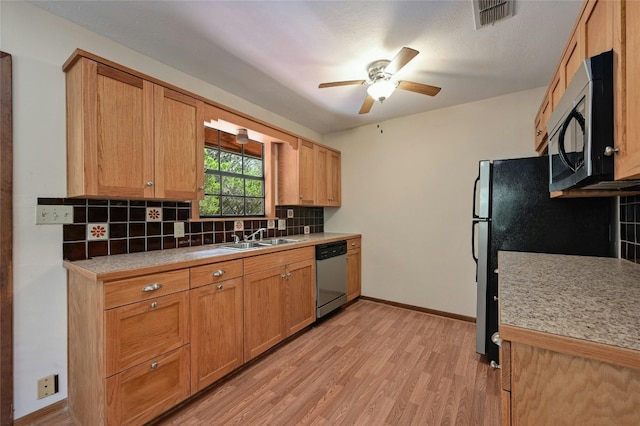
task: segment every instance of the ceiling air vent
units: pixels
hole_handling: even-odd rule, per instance
[[[513,0],[472,0],[474,10],[475,26],[476,29],[491,25],[500,20],[509,17],[513,15]]]

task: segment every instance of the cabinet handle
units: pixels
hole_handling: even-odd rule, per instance
[[[148,181],[146,184],[146,186],[151,187],[153,186],[153,182],[152,181]]]
[[[494,369],[501,369],[501,365],[497,363],[498,362],[492,360],[490,363],[490,367]]]
[[[607,156],[611,156],[619,152],[619,148],[615,148],[610,146],[606,146],[605,148],[604,155]]]
[[[221,269],[219,269],[212,273],[212,276],[215,277],[219,277],[223,276],[226,272],[225,270]]]
[[[204,186],[204,185],[200,186],[197,188],[202,191],[202,189],[203,191],[205,187]]]
[[[536,136],[540,136],[542,134],[542,130],[537,130],[536,132]]]
[[[303,199],[303,195],[300,195],[300,199]]]
[[[153,283],[155,284],[151,284],[144,287],[142,289],[143,292],[147,292],[156,291],[162,288],[164,286],[160,283]]]
[[[352,247],[355,247],[356,245],[355,241],[354,243],[353,241],[351,244]]]
[[[152,307],[150,308],[157,308],[158,304],[157,302],[152,302],[150,306]]]
[[[284,274],[281,274],[281,276],[284,280],[286,278],[286,274],[282,273]]]
[[[290,278],[291,277],[291,273],[289,272],[286,274],[287,278]]]
[[[496,302],[499,300],[497,296],[493,296],[493,300]]]
[[[218,291],[219,290],[223,290],[224,288],[225,287],[221,284],[217,286]]]
[[[159,366],[158,362],[153,362],[151,365],[151,369],[157,369]]]

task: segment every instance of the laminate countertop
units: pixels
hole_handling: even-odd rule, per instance
[[[640,369],[640,266],[624,259],[500,251],[498,255],[499,285],[499,308],[500,334],[503,339],[510,340],[516,335],[529,331],[536,336],[555,336],[579,344],[590,344],[599,349],[605,348],[618,349],[634,364]]]
[[[271,247],[264,247],[242,250],[224,248],[227,243],[134,253],[96,257],[91,259],[76,261],[64,261],[64,267],[94,280],[112,280],[132,276],[165,271],[202,265],[210,263],[243,258],[280,251],[313,246],[323,243],[343,240],[360,237],[360,234],[343,233],[326,233],[319,233],[276,237],[293,241],[292,242]]]

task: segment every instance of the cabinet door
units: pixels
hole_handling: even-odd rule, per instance
[[[155,197],[160,198],[190,200],[203,199],[204,191],[204,106],[203,102],[161,86],[155,86],[154,100],[155,108],[154,118],[155,122]]]
[[[358,249],[349,250],[347,254],[347,301],[353,300],[353,299],[361,295],[361,248],[356,248]]]
[[[640,122],[638,118],[640,114],[640,81],[637,77],[640,72],[640,34],[640,27],[637,23],[640,19],[640,2],[628,1],[625,3],[626,31],[626,45],[622,64],[626,64],[626,92],[623,104],[626,108],[626,113],[621,118],[616,138],[620,144],[620,152],[615,155],[615,179],[640,179]]]
[[[285,324],[284,311],[285,301],[284,278],[286,277],[284,268],[277,268],[244,276],[244,283],[245,288],[244,299],[245,325],[244,343],[245,361],[250,360],[273,346],[285,338]]]
[[[299,197],[301,205],[315,205],[315,195],[316,187],[314,157],[314,144],[308,141],[300,140],[299,149],[299,162],[298,166],[299,182]]]
[[[329,150],[329,166],[327,172],[328,189],[327,193],[330,206],[341,206],[341,154],[338,152]]]
[[[315,276],[315,260],[307,260],[288,265],[286,268],[286,320],[287,336],[292,335],[314,322],[316,318],[316,299]]]
[[[591,57],[612,49],[614,44],[613,39],[613,29],[614,25],[613,12],[614,2],[606,0],[589,0],[586,6],[580,23],[580,27],[584,32],[584,46],[585,58]]]
[[[107,424],[111,426],[130,425],[141,425],[163,413],[190,396],[189,363],[189,346],[187,345],[177,350],[151,360],[111,377],[106,380]]]
[[[118,372],[171,350],[178,348],[188,342],[188,319],[189,303],[188,292],[182,292],[112,309],[105,311],[106,325],[106,375],[110,376]]]
[[[325,148],[316,145],[315,157],[316,183],[316,205],[329,205],[329,181],[327,178],[329,174],[328,170],[330,166],[329,163],[329,150]]]
[[[192,362],[191,387],[193,392],[199,391],[243,364],[243,316],[242,277],[201,287],[191,291],[191,321],[192,327],[191,340]]]
[[[153,188],[146,185],[153,179],[153,85],[147,81],[82,57],[67,74],[67,138],[68,196],[96,196],[128,198],[150,198],[153,194]]]

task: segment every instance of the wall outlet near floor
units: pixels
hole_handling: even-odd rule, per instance
[[[310,232],[310,226],[304,226],[304,234],[309,234]]]
[[[50,375],[42,378],[38,380],[38,400],[54,394],[59,391],[58,382],[58,374],[53,374],[55,375]]]
[[[279,219],[278,222],[278,230],[286,230],[286,220],[284,219]]]
[[[73,224],[73,206],[53,205],[36,205],[36,224]]]
[[[185,231],[184,222],[174,222],[174,237],[177,238],[181,238],[185,236]]]

